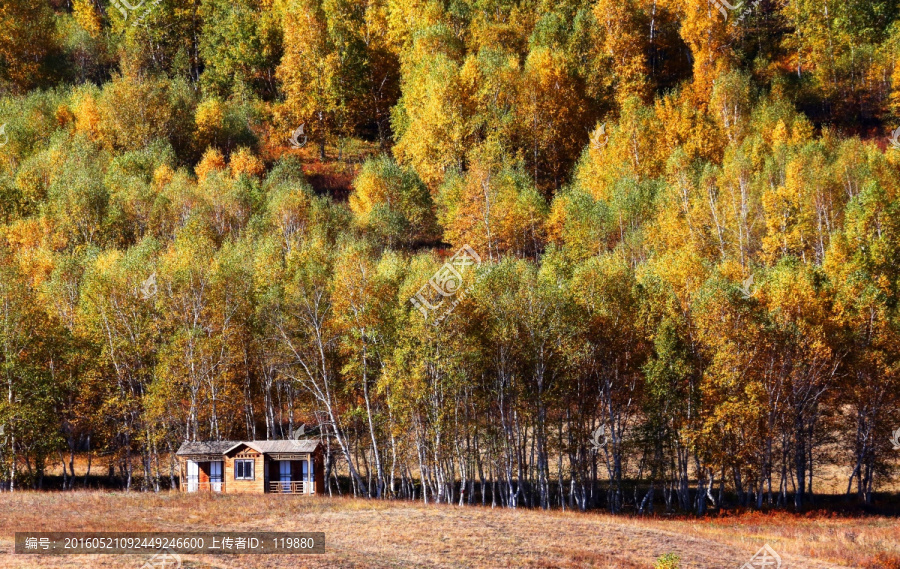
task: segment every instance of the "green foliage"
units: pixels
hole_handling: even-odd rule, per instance
[[[354,183],[355,191],[350,197],[349,205],[362,229],[389,246],[406,245],[432,240],[436,234],[436,229],[431,196],[428,190],[412,169],[400,167],[388,156],[383,155],[365,161]]]
[[[679,569],[680,565],[680,557],[675,554],[669,553],[660,557],[656,562],[654,569]]]
[[[201,80],[207,94],[225,98],[233,94],[243,99],[255,96],[269,100],[273,99],[277,93],[274,74],[282,54],[282,33],[277,13],[270,4],[256,0],[242,0],[238,2],[222,0],[204,0],[199,8],[202,21],[200,55],[205,64]]]

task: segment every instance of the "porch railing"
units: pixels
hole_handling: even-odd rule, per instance
[[[203,482],[187,480],[186,489],[189,492],[208,492],[212,491],[217,492],[222,492],[224,489],[224,483],[221,481]]]
[[[306,489],[306,482],[302,481],[270,481],[269,489],[270,493],[291,494],[304,494]]]

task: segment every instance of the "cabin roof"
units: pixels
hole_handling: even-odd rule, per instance
[[[274,453],[314,453],[321,443],[317,440],[272,440],[250,441],[187,441],[183,443],[176,453],[177,456],[204,455],[220,454],[225,455],[243,445],[263,454]]]
[[[237,442],[231,447],[223,452],[227,454],[242,445],[244,445],[263,454],[272,453],[313,453],[321,443],[319,441],[306,439],[307,440],[275,440],[243,441]]]
[[[184,441],[175,455],[189,455],[212,454],[223,454],[240,442],[238,441]]]

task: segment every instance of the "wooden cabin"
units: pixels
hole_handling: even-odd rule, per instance
[[[176,453],[180,469],[181,490],[185,492],[257,493],[300,494],[312,495],[324,493],[323,452],[321,442],[313,440],[276,440],[272,441],[228,441],[184,442]]]

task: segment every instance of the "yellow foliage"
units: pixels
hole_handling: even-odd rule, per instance
[[[230,157],[230,168],[233,177],[237,179],[242,174],[251,177],[260,177],[265,171],[265,167],[262,161],[248,148],[242,147],[236,150]]]
[[[189,125],[175,121],[178,110],[172,104],[172,84],[168,79],[136,74],[118,76],[105,85],[98,102],[100,119],[99,124],[100,137],[106,147],[133,150],[144,148],[155,140],[167,138],[177,129],[187,129]]]
[[[577,81],[568,68],[562,55],[550,49],[537,49],[530,53],[526,62],[519,92],[519,100],[516,108],[522,139],[527,141],[528,151],[525,155],[529,169],[542,189],[557,189],[568,174],[584,142],[583,125],[592,119],[588,112],[589,106]]]
[[[166,164],[161,164],[154,172],[154,185],[157,190],[159,190],[171,183],[174,177],[175,173],[170,166]]]
[[[277,229],[283,250],[290,251],[305,237],[313,224],[312,215],[312,205],[310,197],[306,192],[281,190],[272,196],[268,212],[268,221]]]
[[[635,96],[642,98],[646,97],[648,88],[648,71],[644,55],[649,51],[647,43],[648,35],[642,32],[637,15],[638,6],[632,0],[598,0],[594,7],[593,12],[604,32],[603,43],[604,49],[613,62],[617,83],[615,87],[617,100],[621,104],[630,97]]]
[[[561,195],[553,201],[545,226],[548,241],[559,245],[563,245],[564,230],[568,216],[567,208],[569,204],[569,196]]]
[[[71,110],[68,106],[60,104],[57,108],[55,112],[55,117],[57,125],[63,127],[73,122],[75,117]]]
[[[900,58],[898,58],[894,65],[893,73],[891,79],[892,88],[890,96],[890,100],[891,108],[895,116],[900,117]]]
[[[527,255],[539,243],[543,242],[547,207],[542,198],[523,172],[508,166],[498,170],[476,163],[471,167],[464,180],[459,181],[462,186],[450,206],[452,213],[447,221],[445,239],[457,247],[466,244],[494,259],[499,259],[502,254]]]
[[[779,120],[772,134],[772,146],[775,147],[781,146],[787,144],[790,140],[790,135],[787,126],[783,120]]]
[[[472,135],[470,117],[472,112],[470,95],[460,74],[460,68],[455,62],[440,56],[421,63],[416,71],[416,78],[406,86],[404,96],[404,109],[409,125],[392,150],[399,163],[413,166],[421,178],[432,190],[442,183],[448,171],[462,164]]]
[[[100,135],[100,111],[96,100],[91,93],[85,93],[78,101],[74,109],[75,125],[76,132],[82,133],[87,135],[93,140],[97,140]]]
[[[209,173],[216,171],[224,171],[226,168],[226,163],[222,154],[218,149],[210,147],[206,151],[195,169],[198,180],[202,182],[207,177]]]
[[[690,88],[694,96],[694,104],[704,108],[708,102],[715,78],[734,68],[736,57],[732,46],[735,42],[732,35],[739,27],[734,17],[729,18],[720,12],[719,4],[710,0],[673,0],[680,14],[680,35],[691,50],[693,57],[693,81]]]
[[[387,0],[387,16],[386,21],[388,29],[387,37],[397,51],[401,51],[401,48],[408,47],[417,32],[440,23],[443,15],[443,8],[441,3],[433,0]]]
[[[28,258],[32,259],[33,268],[27,271],[30,275],[49,274],[55,264],[49,252],[63,250],[69,246],[69,239],[63,232],[59,231],[52,217],[48,216],[40,216],[35,218],[19,220],[7,226],[5,237],[12,248],[16,250],[20,260]],[[27,268],[27,263],[23,263],[23,269]]]
[[[0,79],[9,80],[8,87],[15,91],[25,91],[43,79],[44,72],[43,59],[54,50],[57,39],[54,27],[53,11],[47,2],[33,2],[25,0],[4,0],[0,5]]]
[[[806,259],[812,245],[811,241],[814,221],[811,214],[804,206],[801,195],[797,192],[793,184],[789,182],[787,186],[782,186],[765,192],[762,199],[766,214],[767,233],[763,239],[763,249],[769,261],[774,262],[778,257],[786,255],[794,255]],[[795,174],[789,174],[791,181],[795,178]]]
[[[72,7],[75,20],[91,37],[96,39],[100,35],[102,22],[101,16],[95,8],[94,2],[90,0],[73,0]]]
[[[205,100],[197,106],[195,113],[196,135],[199,143],[201,147],[206,147],[212,145],[218,133],[222,130],[224,125],[225,107],[223,102],[214,98]]]

